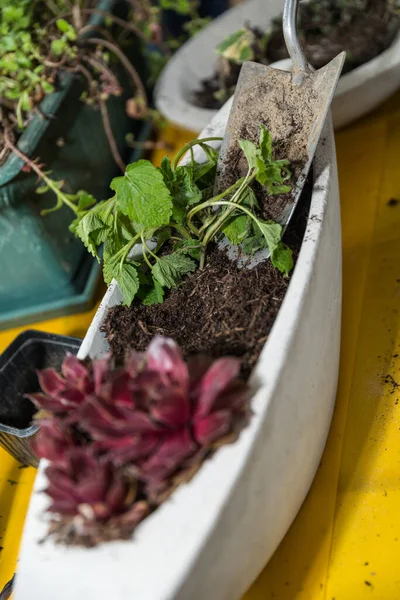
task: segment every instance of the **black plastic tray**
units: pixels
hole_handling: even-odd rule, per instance
[[[28,330],[18,336],[10,345],[0,357],[0,445],[22,464],[37,467],[38,461],[31,448],[30,440],[38,430],[38,425],[33,422],[35,407],[28,399],[24,398],[24,394],[40,391],[36,370],[51,367],[59,369],[67,351],[76,355],[81,343],[80,339],[32,330]]]

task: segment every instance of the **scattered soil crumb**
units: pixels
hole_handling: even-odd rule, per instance
[[[392,198],[387,202],[387,206],[390,207],[395,207],[399,205],[400,204],[400,200],[393,198]]]

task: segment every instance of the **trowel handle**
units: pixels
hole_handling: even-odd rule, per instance
[[[302,47],[299,41],[297,23],[297,17],[299,0],[285,0],[283,16],[283,30],[285,42],[290,56],[293,62],[293,75],[295,76],[304,73],[312,73],[312,70],[309,65]]]

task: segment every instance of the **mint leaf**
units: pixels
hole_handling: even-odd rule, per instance
[[[139,289],[139,278],[137,268],[133,264],[124,262],[116,274],[115,277],[123,294],[124,300],[124,305],[129,306],[131,305]]]
[[[213,184],[215,179],[216,171],[217,160],[213,161],[209,161],[202,164],[196,163],[192,166],[193,174],[193,178],[194,182],[198,185],[199,189],[203,189]]]
[[[221,43],[216,46],[216,52],[228,60],[240,64],[247,60],[252,60],[254,57],[253,45],[255,38],[254,33],[248,29],[243,28],[227,36]]]
[[[233,245],[238,245],[242,243],[249,232],[250,228],[249,218],[245,215],[241,215],[229,219],[222,227],[222,231],[224,234]]]
[[[249,170],[257,167],[257,159],[258,153],[257,148],[254,143],[248,140],[239,140],[238,142],[240,147],[244,153],[246,157],[249,166]]]
[[[170,157],[168,156],[164,156],[161,162],[161,164],[159,168],[163,176],[165,184],[169,187],[169,185],[173,183],[174,179],[174,173],[172,170]]]
[[[164,298],[164,292],[163,287],[159,284],[157,280],[153,280],[154,282],[154,287],[152,288],[143,296],[142,301],[143,304],[148,306],[162,303]]]
[[[90,253],[99,260],[97,248],[100,244],[104,242],[109,234],[110,229],[113,223],[113,216],[89,211],[80,220],[75,229],[75,233],[81,240]]]
[[[259,208],[259,203],[254,192],[251,187],[247,187],[241,196],[240,203],[240,204],[249,208],[253,210],[255,208]]]
[[[116,280],[123,294],[124,300],[124,305],[130,306],[139,289],[140,285],[138,269],[136,265],[132,263],[126,262],[120,263],[121,258],[115,255],[110,255],[105,253],[104,258],[103,273],[105,281],[108,286],[114,278]]]
[[[175,172],[174,195],[173,201],[181,207],[198,204],[202,199],[202,193],[194,181],[193,176],[193,172],[191,168],[187,166],[178,166]]]
[[[245,254],[252,254],[259,250],[267,248],[267,242],[263,236],[253,236],[245,239],[242,245],[242,248]]]
[[[284,193],[288,193],[292,190],[290,185],[285,185],[284,181],[288,179],[288,176],[285,169],[282,173],[282,169],[277,162],[278,161],[265,164],[260,157],[257,162],[257,169],[256,178],[258,182],[266,188],[268,193],[272,195]]]
[[[196,263],[188,257],[181,254],[171,254],[159,258],[153,268],[153,278],[157,280],[162,286],[170,288],[176,287],[176,285],[180,282],[183,275],[195,271],[196,267]]]
[[[114,178],[111,183],[111,187],[116,193],[116,198],[118,209],[136,223],[149,227],[156,227],[164,225],[168,223],[172,213],[172,200],[171,195],[164,181],[163,174],[147,160],[140,160],[135,163],[127,166],[125,176]]]
[[[293,267],[293,257],[292,250],[285,245],[281,241],[272,253],[271,257],[271,261],[274,267],[275,267],[281,272],[288,276]]]
[[[178,166],[176,170],[172,172],[171,163],[169,157],[164,157],[161,164],[160,168],[165,184],[168,188],[172,197],[173,205],[173,209],[172,214],[173,218],[177,223],[184,224],[186,216],[186,210],[187,206],[196,204],[202,200],[202,193],[196,184],[194,180],[193,170],[191,166]]]
[[[82,190],[81,190],[77,192],[78,202],[78,211],[83,211],[95,205],[96,204],[96,200],[93,195],[90,194]]]
[[[261,152],[262,157],[266,163],[272,161],[272,136],[268,130],[266,129],[264,125],[261,125],[260,130],[259,148]]]
[[[257,224],[263,235],[267,243],[269,249],[271,253],[277,248],[280,242],[282,233],[282,228],[280,224],[270,221],[264,222],[260,220],[257,220]]]
[[[179,252],[185,254],[187,254],[196,260],[200,260],[202,246],[199,240],[191,239],[186,239],[178,242],[174,245],[174,252]]]

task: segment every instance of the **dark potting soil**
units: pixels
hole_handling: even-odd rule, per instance
[[[106,336],[117,359],[121,359],[129,348],[144,350],[154,335],[159,334],[173,338],[181,347],[186,358],[190,354],[204,353],[215,358],[228,355],[242,357],[243,375],[247,376],[254,365],[269,334],[289,285],[290,280],[273,267],[269,260],[250,270],[246,269],[239,270],[224,252],[215,247],[209,251],[207,263],[203,271],[198,271],[187,277],[180,286],[169,291],[163,304],[148,307],[136,302],[129,308],[118,306],[110,310],[104,326]],[[311,199],[312,181],[310,176],[297,209],[285,236],[285,241],[292,249],[296,261],[303,240]]]
[[[391,45],[400,28],[400,16],[389,8],[389,0],[351,0],[342,8],[337,0],[312,0],[308,3],[299,5],[300,30],[306,55],[310,63],[317,69],[325,65],[344,49],[348,53],[342,74],[349,72],[379,55]],[[196,91],[194,100],[198,106],[215,109],[219,108],[233,92],[240,72],[240,65],[229,63],[225,60],[220,60],[216,73],[210,78],[204,81],[200,90]],[[274,20],[266,46],[259,43],[264,34],[257,28],[251,28],[256,38],[253,49],[256,62],[267,64],[289,57],[283,36],[281,18]]]

